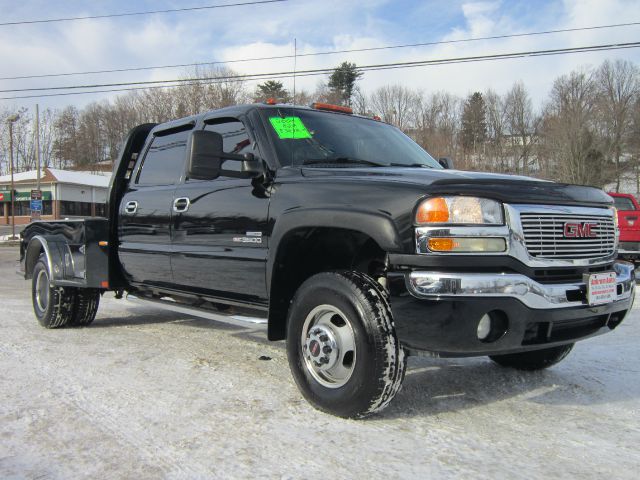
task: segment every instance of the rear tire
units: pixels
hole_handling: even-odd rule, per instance
[[[46,262],[43,255],[36,263],[33,271],[32,286],[32,299],[35,315],[41,325],[46,328],[58,328],[63,327],[73,320],[74,314],[74,307],[76,300],[76,289],[67,287],[53,287],[50,283],[50,273]]]
[[[406,369],[405,354],[396,336],[391,310],[383,289],[370,277],[358,272],[322,273],[312,276],[301,285],[296,293],[289,311],[287,330],[287,349],[289,364],[294,378],[302,394],[314,407],[325,412],[345,418],[362,418],[381,410],[387,406],[400,389]]]
[[[522,370],[531,371],[544,369],[552,366],[563,360],[570,352],[575,344],[569,344],[555,347],[527,352],[511,354],[489,356],[490,359],[502,366]]]
[[[86,289],[82,288],[77,290],[72,321],[70,322],[70,326],[83,327],[89,326],[95,318],[99,306],[100,296],[100,291],[97,289]]]

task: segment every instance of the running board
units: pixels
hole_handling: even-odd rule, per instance
[[[148,306],[152,306],[176,312],[229,324],[240,327],[255,329],[266,329],[268,325],[268,318],[248,316],[236,313],[230,314],[226,314],[223,312],[215,312],[210,310],[179,304],[171,299],[164,300],[162,299],[150,299],[136,296],[131,294],[127,294],[126,299],[135,304]]]

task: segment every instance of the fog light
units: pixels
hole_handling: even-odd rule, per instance
[[[505,336],[508,330],[509,322],[507,316],[503,311],[497,310],[489,311],[481,317],[478,323],[477,330],[477,338],[484,343],[491,343],[501,339],[501,338]]]
[[[478,324],[477,331],[477,336],[480,341],[486,340],[489,336],[491,332],[491,318],[488,314],[484,314],[480,320]]]

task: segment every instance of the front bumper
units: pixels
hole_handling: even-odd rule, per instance
[[[444,273],[415,271],[408,273],[405,277],[408,291],[417,298],[429,300],[437,300],[444,297],[465,298],[476,298],[505,297],[518,299],[526,306],[533,309],[550,309],[583,306],[586,302],[586,288],[584,283],[556,284],[542,284],[522,274],[498,273],[489,274],[479,273]],[[633,266],[627,263],[618,262],[613,265],[617,278],[617,285],[618,301],[628,299],[631,295],[635,284]]]
[[[635,284],[632,265],[617,261],[613,267],[617,276],[618,300],[605,305],[591,306],[586,303],[586,287],[584,283],[575,282],[567,284],[542,284],[518,273],[480,273],[450,272],[444,273],[416,270],[388,274],[392,308],[399,340],[410,350],[429,352],[436,356],[469,356],[512,353],[570,343],[614,329],[621,322],[632,305],[635,293]],[[507,320],[509,326],[501,337],[491,342],[481,342],[477,335],[478,322],[484,314],[497,312]]]

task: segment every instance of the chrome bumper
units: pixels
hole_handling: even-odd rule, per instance
[[[507,297],[517,299],[531,309],[552,309],[585,306],[587,302],[579,301],[569,301],[567,292],[585,291],[586,287],[585,283],[557,284],[542,284],[520,274],[447,273],[415,271],[406,274],[405,279],[408,291],[415,297],[420,299],[433,300],[457,298],[502,298]],[[621,262],[616,262],[613,268],[617,275],[618,295],[617,301],[628,299],[635,293],[635,281],[633,265]]]

